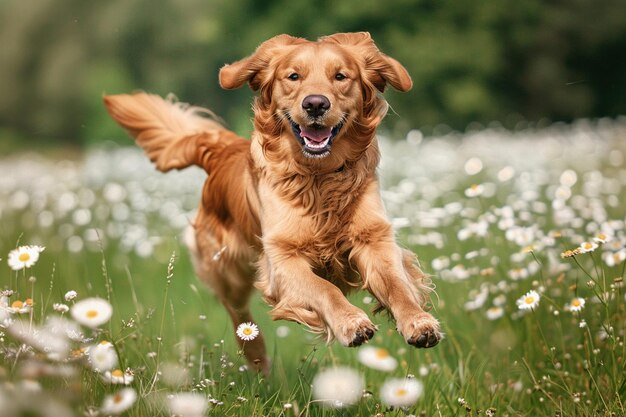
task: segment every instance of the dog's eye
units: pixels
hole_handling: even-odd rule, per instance
[[[335,79],[339,81],[345,80],[347,77],[342,73],[338,73],[335,75]]]
[[[295,81],[299,79],[300,78],[299,74],[295,73],[291,73],[287,78],[290,80]]]

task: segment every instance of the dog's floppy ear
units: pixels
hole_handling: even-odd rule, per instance
[[[359,54],[364,61],[365,67],[366,77],[379,91],[383,92],[387,83],[397,90],[404,92],[409,91],[412,87],[412,81],[406,69],[396,60],[382,53],[375,44],[368,32],[358,32],[356,33],[339,33],[321,38],[320,40],[336,43],[354,50]]]
[[[306,39],[293,37],[289,35],[283,34],[274,37],[262,43],[252,55],[231,64],[228,64],[221,68],[219,75],[219,81],[222,88],[227,89],[233,89],[238,88],[247,82],[249,83],[251,88],[256,91],[260,88],[262,80],[257,76],[262,70],[268,68],[271,60],[276,57],[281,49],[287,46],[299,44],[307,42]]]

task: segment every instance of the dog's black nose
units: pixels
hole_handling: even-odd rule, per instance
[[[331,105],[331,104],[327,97],[320,95],[310,95],[305,97],[302,103],[303,109],[310,115],[308,116],[317,117],[321,116],[327,112]]]

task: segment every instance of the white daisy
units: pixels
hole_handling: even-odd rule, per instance
[[[457,264],[450,270],[452,277],[458,280],[464,280],[470,277],[471,274],[469,270],[466,269],[464,265],[460,264]]]
[[[187,417],[200,417],[204,416],[208,408],[208,400],[206,396],[199,393],[183,392],[168,397],[168,404],[170,412],[173,415]]]
[[[107,322],[108,322],[112,315],[112,305],[107,301],[100,298],[88,298],[78,302],[71,307],[71,316],[79,323],[86,326],[94,328],[98,327]]]
[[[313,389],[312,393],[314,399],[320,402],[325,406],[335,408],[342,408],[356,403],[361,397],[364,386],[364,380],[358,372],[350,368],[344,367],[338,367],[322,371],[316,375],[312,383]]]
[[[259,334],[259,330],[257,325],[251,322],[241,323],[237,328],[236,333],[241,340],[248,341],[254,340]]]
[[[579,247],[581,253],[585,253],[592,252],[598,247],[598,244],[594,242],[591,242],[588,241],[581,243]]]
[[[444,268],[448,268],[450,264],[450,261],[448,257],[442,256],[440,256],[432,260],[431,264],[432,268],[436,271],[440,271],[444,269]]]
[[[606,243],[611,240],[611,238],[608,234],[601,232],[600,231],[593,239],[593,241],[597,243],[602,244]]]
[[[579,312],[580,311],[584,308],[585,304],[585,299],[584,299],[580,297],[575,297],[570,303],[568,306],[569,311],[575,312]]]
[[[99,372],[111,371],[118,363],[118,357],[115,349],[110,342],[102,342],[98,344],[90,346],[86,351],[89,363],[93,369]]]
[[[392,356],[389,353],[386,349],[372,346],[362,346],[358,352],[358,360],[363,364],[373,369],[388,372],[395,370],[398,364],[397,360]]]
[[[39,254],[46,248],[44,247],[33,245],[27,246],[21,246],[9,252],[8,259],[8,264],[11,269],[16,270],[20,270],[32,267],[36,263],[39,258]]]
[[[132,388],[125,388],[112,395],[107,396],[104,400],[101,409],[102,414],[107,415],[118,415],[129,409],[135,402],[137,398],[137,392]]]
[[[626,260],[626,249],[623,248],[615,252],[604,252],[602,255],[603,259],[607,266],[612,267],[620,264]]]
[[[391,407],[408,407],[414,404],[421,396],[423,392],[423,384],[419,381],[415,379],[401,378],[387,379],[381,388],[380,395],[382,402]]]
[[[483,169],[483,163],[481,159],[476,157],[470,157],[465,163],[464,168],[465,172],[469,175],[475,175],[482,171]]]
[[[15,300],[11,305],[9,309],[9,312],[16,314],[28,314],[32,310],[33,302],[30,298],[23,301],[19,300]]]
[[[500,318],[504,315],[504,310],[502,307],[498,306],[494,306],[487,309],[486,314],[487,318],[490,320],[496,320]]]
[[[539,294],[534,290],[531,290],[517,300],[517,305],[520,310],[532,310],[536,308],[539,304],[540,298]]]
[[[508,271],[508,274],[511,279],[515,281],[520,280],[522,280],[528,278],[529,274],[529,273],[528,269],[521,267],[515,267]]]
[[[107,371],[102,374],[102,378],[104,382],[112,384],[120,384],[129,385],[134,379],[134,375],[132,371],[128,370],[124,372],[119,369],[116,369],[112,371]]]
[[[489,292],[488,286],[483,284],[479,292],[474,291],[470,292],[470,297],[473,297],[469,301],[464,304],[464,309],[467,311],[472,311],[481,308],[487,300]]]
[[[476,197],[482,195],[484,192],[484,186],[479,184],[472,184],[469,188],[465,190],[465,195],[468,197]]]

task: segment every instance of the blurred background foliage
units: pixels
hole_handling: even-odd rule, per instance
[[[428,134],[450,128],[463,131],[495,120],[512,129],[542,120],[569,121],[575,118],[613,116],[626,112],[626,15],[623,0],[526,0],[522,1],[360,0],[331,1],[243,0],[0,0],[0,137],[4,148],[52,144],[83,146],[113,138],[126,139],[109,119],[100,101],[103,94],[143,90],[164,95],[173,91],[181,100],[211,108],[241,135],[249,133],[251,90],[221,91],[217,81],[219,67],[250,54],[261,41],[282,32],[311,39],[338,31],[369,31],[383,51],[404,63],[416,84],[409,94],[388,93],[394,112],[387,118],[386,127],[401,132],[418,127]]]

